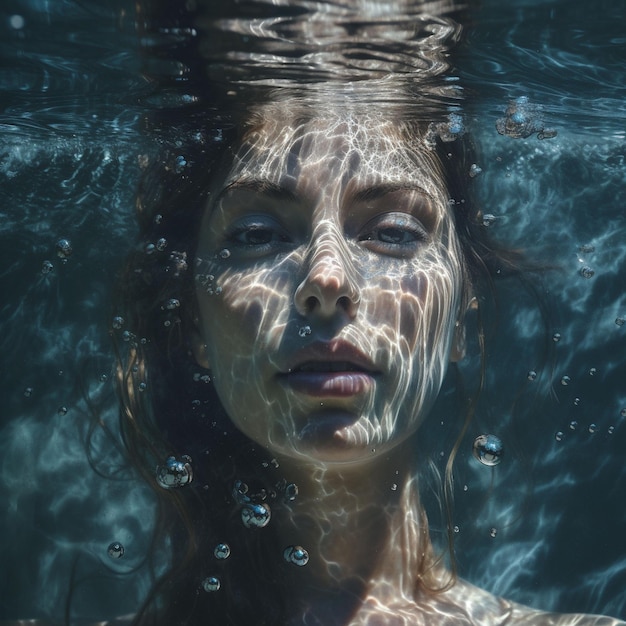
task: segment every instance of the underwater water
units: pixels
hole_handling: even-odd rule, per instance
[[[583,1],[487,0],[468,10],[463,42],[453,56],[449,83],[463,91],[449,106],[476,144],[475,183],[485,220],[494,235],[555,269],[534,286],[549,305],[548,338],[536,308],[516,285],[503,284],[497,339],[490,347],[486,393],[458,457],[455,490],[456,545],[459,575],[493,593],[546,610],[609,614],[626,620],[626,67],[625,9],[619,0]],[[110,336],[114,316],[109,296],[127,251],[135,245],[135,196],[146,159],[190,128],[156,129],[144,121],[150,113],[184,107],[195,99],[178,64],[163,57],[146,68],[145,49],[159,45],[158,36],[140,33],[135,5],[129,1],[7,0],[0,9],[0,101],[0,240],[2,392],[0,419],[0,540],[4,566],[0,574],[0,619],[64,617],[68,592],[73,589],[72,615],[93,619],[133,612],[150,587],[148,553],[155,505],[146,487],[126,469],[117,447]],[[288,8],[252,2],[219,10],[237,17],[220,46],[248,44],[255,32],[245,22],[286,12]],[[484,432],[498,435],[504,447],[502,461],[493,467],[475,462],[471,442]],[[428,438],[443,453],[455,420],[449,415],[434,420]],[[263,64],[284,63],[284,49],[277,47],[273,55],[255,59],[262,68],[240,66],[263,80]],[[511,400],[517,397],[538,407],[517,420]],[[98,398],[103,429],[94,429],[91,397]],[[216,116],[211,128],[216,142],[221,132]],[[470,349],[468,369],[477,355]],[[165,551],[155,569],[168,559]]]

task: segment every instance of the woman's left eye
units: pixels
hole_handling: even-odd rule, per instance
[[[371,221],[365,226],[358,240],[374,251],[382,253],[403,256],[410,254],[422,243],[428,240],[428,232],[416,218],[407,214],[388,214]]]
[[[289,236],[279,222],[272,218],[251,216],[238,221],[226,232],[225,237],[226,243],[238,248],[243,252],[258,253],[262,253],[282,244],[290,241]]]

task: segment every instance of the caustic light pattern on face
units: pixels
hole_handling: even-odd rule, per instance
[[[196,279],[202,340],[206,345],[206,355],[219,396],[233,423],[249,437],[277,453],[323,460],[353,460],[374,449],[380,453],[415,431],[439,391],[449,358],[462,297],[463,269],[445,188],[432,150],[417,136],[409,143],[404,132],[388,121],[354,117],[289,125],[282,116],[268,116],[245,141],[229,173],[204,217],[196,263]],[[311,332],[298,332],[307,325]]]

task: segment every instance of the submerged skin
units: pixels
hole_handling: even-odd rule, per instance
[[[414,469],[414,442],[441,385],[449,361],[463,357],[463,316],[471,295],[441,171],[427,142],[382,118],[347,113],[299,122],[287,108],[261,112],[223,180],[218,182],[202,223],[195,272],[199,316],[195,348],[197,362],[211,370],[218,395],[235,426],[279,460],[284,475],[298,484],[301,493],[287,515],[271,519],[284,543],[305,546],[311,558],[306,567],[295,569],[288,587],[288,625],[359,626],[542,624],[620,625],[612,618],[548,614],[510,603],[459,580],[453,580],[433,553]]]

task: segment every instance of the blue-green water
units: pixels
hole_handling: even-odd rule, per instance
[[[464,42],[454,56],[452,74],[464,91],[457,108],[477,146],[477,191],[496,235],[559,267],[538,287],[550,303],[554,356],[544,364],[535,357],[543,331],[533,305],[512,287],[504,287],[498,342],[492,346],[486,398],[458,461],[456,491],[459,571],[463,577],[500,595],[544,609],[605,613],[626,619],[626,478],[623,461],[626,445],[626,341],[626,293],[626,37],[623,30],[626,10],[621,2],[489,1],[469,10]],[[87,465],[84,445],[87,416],[83,395],[105,393],[111,382],[109,294],[123,258],[135,239],[134,198],[145,155],[155,154],[165,133],[169,142],[188,129],[146,130],[142,121],[148,111],[184,107],[194,93],[173,62],[162,61],[146,68],[132,2],[6,1],[0,12],[1,51],[0,240],[2,386],[0,499],[4,504],[0,534],[4,566],[0,575],[0,619],[51,615],[62,618],[68,589],[76,587],[76,611],[92,618],[133,611],[149,584],[144,563],[151,525],[152,501],[139,484],[106,463],[115,480],[102,479]],[[473,461],[470,444],[476,433],[497,432],[505,442],[506,458],[493,473]],[[511,400],[537,369],[536,390],[545,399],[531,421],[511,419]],[[498,133],[510,102],[522,102],[538,131],[522,139]],[[125,544],[124,559],[112,560],[106,550],[114,540]],[[58,255],[57,241],[69,239],[73,253],[65,260]],[[558,131],[555,137],[538,139],[539,128]],[[166,87],[154,78],[170,74]],[[99,454],[108,444],[97,435]]]

